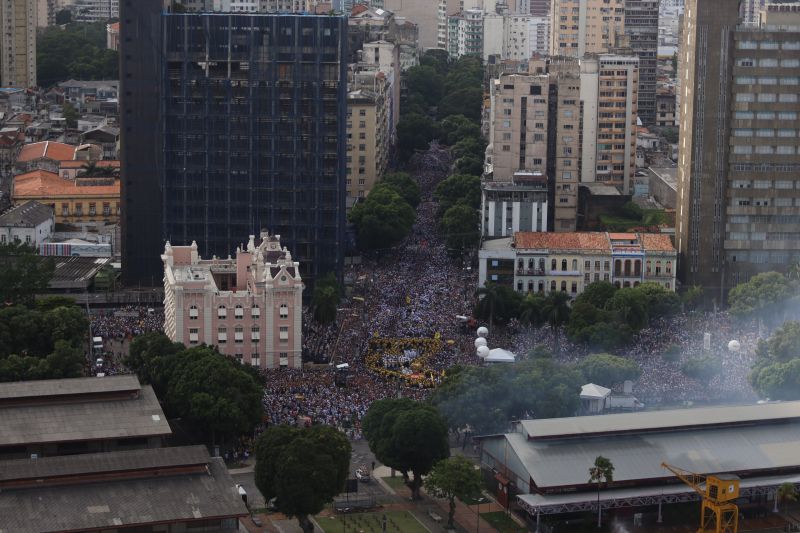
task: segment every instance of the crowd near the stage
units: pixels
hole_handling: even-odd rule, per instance
[[[308,311],[303,313],[303,347],[306,360],[328,363],[303,370],[290,369],[263,371],[265,419],[267,424],[292,424],[319,423],[337,426],[354,439],[360,438],[360,421],[374,400],[400,396],[421,399],[427,396],[445,370],[456,364],[479,364],[474,348],[475,332],[458,317],[471,316],[477,279],[475,269],[464,266],[474,262],[474,258],[449,255],[438,233],[432,190],[447,175],[448,153],[435,147],[414,157],[412,174],[421,187],[422,197],[414,227],[402,245],[375,255],[367,255],[360,264],[346,267],[345,278],[352,283],[352,297],[343,301],[335,323],[325,326],[315,323]],[[631,345],[615,354],[635,360],[643,370],[632,391],[645,404],[673,404],[683,401],[709,401],[752,400],[756,397],[747,382],[759,333],[754,325],[732,328],[730,317],[725,312],[684,314],[657,321],[638,333]],[[137,306],[92,315],[93,334],[120,342],[150,331],[162,330],[163,313]],[[396,363],[412,352],[400,352],[372,358],[373,364],[365,362],[372,339],[405,339],[438,339],[435,355],[418,354],[425,367],[414,371],[426,377],[424,381],[397,378]],[[523,357],[538,345],[553,346],[553,332],[549,325],[537,328],[523,327],[513,322],[488,334],[488,346],[506,348]],[[724,370],[707,385],[687,377],[680,371],[681,361],[707,354],[703,346],[705,332],[711,333],[710,354],[720,358]],[[586,347],[570,342],[561,330],[558,362],[575,362],[589,353]],[[334,365],[349,363],[349,376],[345,387],[336,384]],[[680,360],[669,362],[662,355],[671,345],[680,348]],[[739,352],[728,351],[728,342],[734,338],[742,344]]]

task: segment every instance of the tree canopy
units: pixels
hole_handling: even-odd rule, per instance
[[[375,187],[388,187],[392,189],[398,194],[410,205],[415,208],[420,204],[420,189],[418,184],[405,172],[396,172],[392,173],[387,173]]]
[[[449,509],[447,528],[454,529],[453,521],[456,507],[455,498],[462,500],[476,499],[481,496],[482,481],[480,471],[475,465],[463,456],[453,456],[437,463],[425,480],[425,489],[434,496],[448,499]]]
[[[14,242],[0,244],[0,303],[33,305],[35,294],[46,291],[56,266],[52,258],[39,256],[34,248],[24,243]]]
[[[453,206],[458,204],[465,205],[474,209],[478,209],[481,201],[480,182],[480,177],[475,175],[453,174],[438,184],[434,192],[434,198],[438,204],[440,213],[444,213]]]
[[[163,333],[152,333],[136,337],[131,345],[126,363],[138,376],[142,382],[151,384],[169,416],[183,419],[201,441],[215,443],[218,436],[228,438],[252,432],[261,419],[263,409],[261,402],[263,391],[251,372],[232,359],[205,345],[186,349],[181,343],[172,343]]]
[[[766,272],[753,277],[747,282],[739,284],[729,291],[728,300],[731,314],[745,318],[756,317],[763,318],[769,322],[774,321],[781,314],[783,304],[796,295],[796,287],[794,283],[783,275],[777,272]]]
[[[384,249],[396,245],[407,235],[414,223],[416,216],[414,209],[396,191],[389,187],[378,187],[373,189],[364,201],[357,204],[351,211],[349,216],[350,220],[356,227],[359,247],[366,250]]]
[[[382,463],[404,473],[413,498],[418,499],[423,476],[430,472],[434,464],[449,456],[447,426],[437,410],[430,405],[403,398],[401,399],[384,399],[373,402],[362,421],[362,429],[372,451]],[[409,479],[408,472],[413,473],[413,479]]]
[[[106,48],[106,22],[96,22],[94,23],[70,23],[63,26],[48,27],[38,32],[37,39],[37,78],[40,86],[49,87],[67,79],[89,80],[119,80],[118,65],[118,52]]]
[[[689,377],[708,384],[713,378],[721,372],[722,369],[720,359],[710,356],[701,357],[688,359],[681,367],[682,372]]]
[[[476,246],[480,240],[480,232],[479,227],[480,223],[479,212],[475,209],[463,204],[457,204],[447,210],[442,217],[440,224],[448,249],[458,252],[463,251],[464,249]]]
[[[0,381],[19,381],[41,379],[56,379],[83,376],[85,358],[83,349],[88,335],[88,321],[84,312],[73,303],[72,305],[60,305],[53,307],[49,304],[44,305],[42,309],[32,309],[22,306],[13,306],[0,309]]]
[[[800,322],[794,321],[787,321],[782,326],[775,330],[770,338],[766,341],[760,340],[756,352],[759,357],[749,377],[750,382],[754,389],[764,397],[779,400],[793,400],[800,399]]]
[[[577,364],[577,368],[583,375],[587,381],[609,388],[626,380],[636,380],[641,374],[641,370],[635,361],[628,359],[605,353],[599,354],[592,354],[582,360]]]
[[[471,427],[477,434],[483,434],[506,431],[511,420],[527,418],[549,418],[574,415],[579,407],[579,395],[581,386],[585,383],[584,378],[578,370],[555,362],[545,357],[532,360],[522,360],[513,365],[494,365],[482,367],[455,367],[448,372],[444,381],[434,392],[431,401],[437,406],[451,428]],[[517,391],[526,391],[522,395]]]
[[[349,471],[351,447],[345,435],[330,426],[317,425],[309,428],[298,428],[286,426],[274,426],[267,429],[256,442],[255,484],[267,502],[275,497],[275,506],[278,511],[290,517],[295,517],[304,532],[313,533],[314,526],[309,517],[320,512],[338,494],[344,490]]]
[[[314,288],[311,305],[313,312],[314,319],[323,324],[328,324],[334,322],[336,318],[338,305],[340,300],[341,292],[338,282],[334,273],[328,273],[316,281]]]

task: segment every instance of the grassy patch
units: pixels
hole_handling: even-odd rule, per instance
[[[424,527],[407,511],[387,511],[389,512],[357,513],[328,517],[318,516],[314,519],[326,533],[362,532],[367,533],[382,533],[382,520],[385,513],[387,520],[387,533],[428,533],[428,530]]]
[[[403,489],[408,489],[404,482],[403,477],[398,475],[394,477],[388,476],[382,478],[386,483],[391,488],[396,491]]]
[[[527,529],[518,525],[515,521],[508,516],[502,511],[497,511],[495,512],[481,513],[481,517],[489,523],[494,529],[500,533],[525,533]]]

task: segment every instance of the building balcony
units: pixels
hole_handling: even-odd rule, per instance
[[[515,273],[519,276],[543,276],[548,275],[544,269],[539,269],[533,268],[535,269],[517,269]]]

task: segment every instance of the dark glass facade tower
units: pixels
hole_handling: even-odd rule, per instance
[[[150,126],[159,139],[162,164],[157,176],[161,198],[158,247],[150,253],[155,269],[160,267],[158,256],[164,239],[183,244],[196,240],[203,256],[233,254],[243,235],[258,234],[260,227],[280,235],[308,281],[328,272],[341,273],[345,234],[346,70],[347,23],[345,17],[278,14],[162,13],[160,18],[162,54],[158,76],[159,97],[154,106],[161,119]]]

